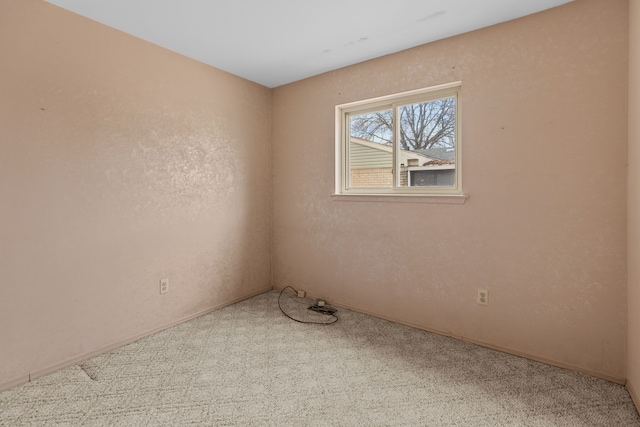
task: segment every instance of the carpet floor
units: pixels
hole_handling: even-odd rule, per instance
[[[343,309],[338,310],[339,321],[331,325],[311,325],[294,322],[283,315],[278,307],[279,292],[271,291],[216,311],[0,394],[0,426],[42,425],[91,426],[173,426],[194,425],[217,426],[640,426],[640,418],[625,387],[613,383]],[[282,308],[298,319],[326,321],[329,317],[307,310],[310,301],[282,294]]]

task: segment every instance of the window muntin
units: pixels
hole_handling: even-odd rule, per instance
[[[336,174],[336,194],[461,194],[461,179],[459,96],[460,82],[446,85],[348,104],[336,106],[336,119],[338,140],[336,148],[336,167],[341,172]]]

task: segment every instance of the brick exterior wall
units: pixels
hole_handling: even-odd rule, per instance
[[[351,169],[351,187],[393,187],[393,179],[392,168],[368,168],[366,169]],[[400,186],[408,186],[408,174],[406,168],[402,168],[400,175]]]
[[[351,176],[350,187],[393,187],[393,179],[392,168],[368,168],[366,169],[351,169]]]
[[[401,167],[400,172],[400,185],[401,187],[405,187],[409,185],[408,180],[408,171],[406,167]]]

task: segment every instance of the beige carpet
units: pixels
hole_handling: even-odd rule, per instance
[[[0,425],[136,426],[185,425],[230,426],[539,426],[640,426],[640,418],[625,388],[612,383],[345,310],[338,310],[339,322],[329,326],[299,324],[282,315],[277,305],[278,292],[269,292],[164,331],[59,372],[0,394]],[[310,302],[285,294],[282,307],[295,317],[323,319],[322,315],[305,309]]]

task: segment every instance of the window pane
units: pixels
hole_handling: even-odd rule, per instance
[[[349,181],[349,187],[354,188],[370,188],[393,187],[393,150],[392,146],[393,128],[393,110],[389,109],[349,116],[350,124],[349,153],[348,159]]]
[[[431,101],[406,105],[398,107],[397,112],[399,119],[399,148],[397,160],[399,167],[399,186],[455,186],[455,174],[456,160],[455,156],[456,100],[455,96]]]

